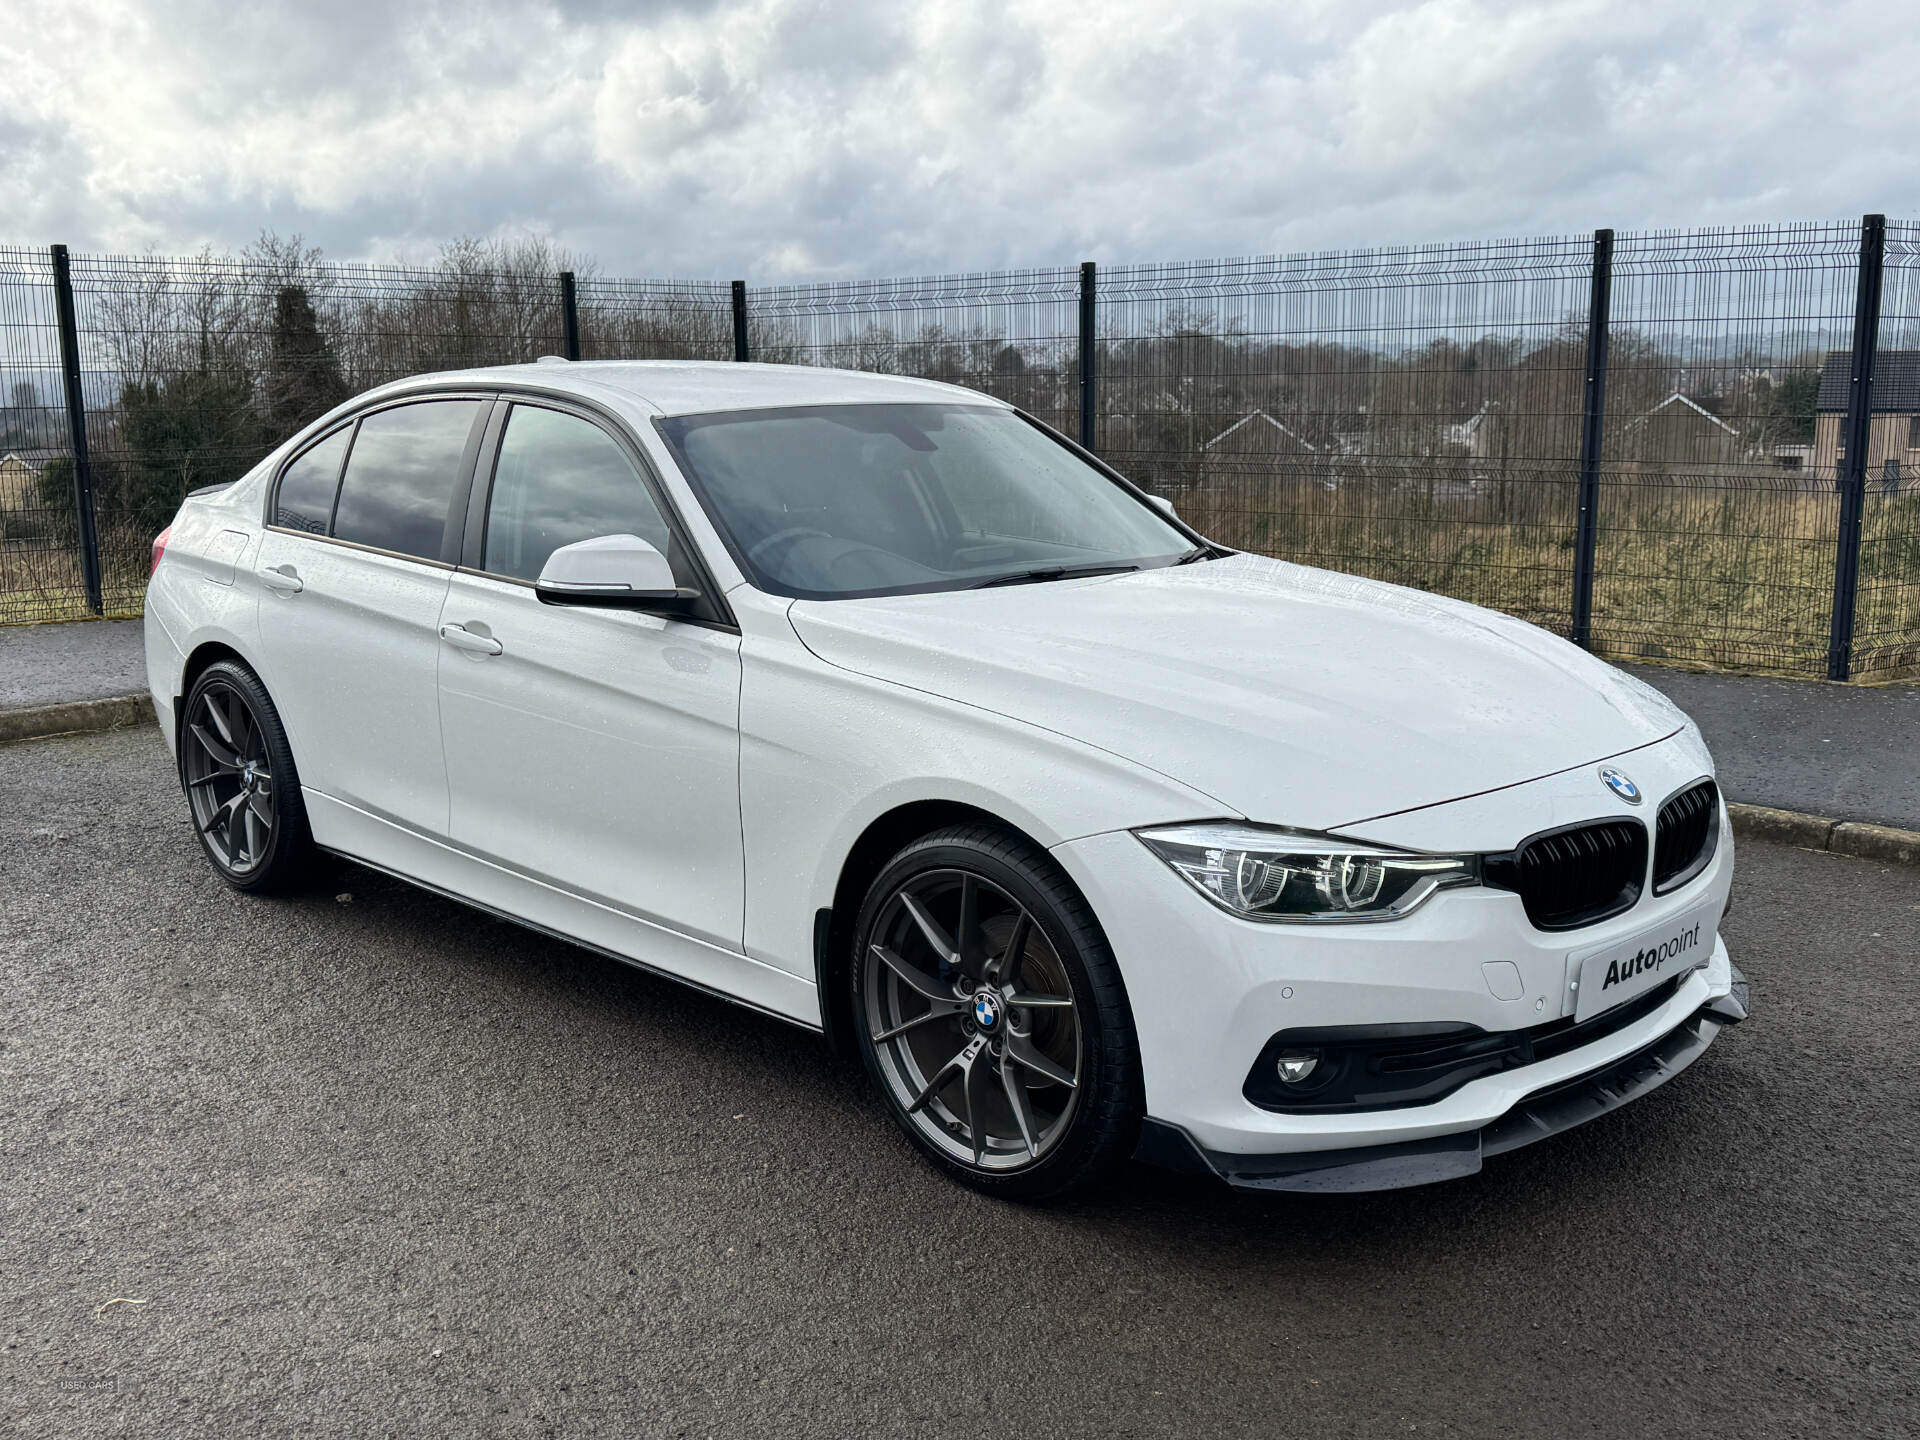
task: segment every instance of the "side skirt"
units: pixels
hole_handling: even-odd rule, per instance
[[[317,845],[323,850],[470,907],[817,1033],[821,1030],[819,998],[813,981],[570,893],[479,858],[316,791],[302,787]]]

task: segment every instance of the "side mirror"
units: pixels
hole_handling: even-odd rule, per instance
[[[1177,518],[1177,512],[1172,500],[1166,497],[1157,495],[1149,496],[1153,503],[1165,512],[1168,516]]]
[[[668,560],[647,541],[631,534],[611,534],[565,545],[551,552],[534,587],[539,600],[547,604],[616,607],[659,612],[683,609],[699,596],[699,591],[677,586]]]

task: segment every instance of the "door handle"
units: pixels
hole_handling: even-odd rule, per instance
[[[256,572],[260,580],[269,588],[279,593],[292,594],[301,592],[304,586],[295,569],[290,563],[275,567],[262,567]]]
[[[503,653],[503,646],[497,639],[472,632],[455,622],[441,625],[439,632],[442,639],[456,648],[481,655],[496,656]]]

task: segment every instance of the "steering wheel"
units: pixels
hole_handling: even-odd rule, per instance
[[[763,538],[750,547],[747,553],[749,559],[760,564],[763,553],[783,544],[790,544],[802,538],[813,537],[828,539],[834,538],[826,532],[813,527],[789,526]]]

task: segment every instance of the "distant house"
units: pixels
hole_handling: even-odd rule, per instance
[[[1323,449],[1291,427],[1258,408],[1236,420],[1200,445],[1200,479],[1222,479],[1254,473],[1270,473],[1279,469],[1294,469],[1325,454]]]
[[[1334,438],[1334,447],[1342,456],[1363,456],[1368,452],[1372,425],[1367,406],[1362,404],[1356,410],[1337,416],[1333,422]]]
[[[1459,447],[1467,455],[1476,459],[1486,459],[1492,452],[1493,436],[1497,426],[1498,408],[1492,399],[1484,400],[1476,412],[1462,420],[1445,426],[1445,440],[1451,445]]]
[[[1806,472],[1810,467],[1814,448],[1811,444],[1798,442],[1780,442],[1772,447],[1772,456],[1775,463],[1783,471]]]
[[[1720,414],[1725,402],[1720,396],[1692,395],[1677,390],[1626,425],[1622,432],[1628,451],[1634,458],[1655,463],[1708,464],[1733,462],[1738,456],[1739,431]]]
[[[1876,360],[1869,426],[1866,471],[1868,482],[1895,489],[1911,478],[1920,459],[1920,350],[1880,350]],[[1828,351],[1816,397],[1812,472],[1823,480],[1837,480],[1845,452],[1842,436],[1851,392],[1851,354],[1846,351]]]
[[[0,456],[0,512],[14,512],[39,506],[41,502],[37,487],[37,480],[46,463],[64,451],[34,448],[9,451]]]
[[[1317,447],[1294,430],[1259,408],[1236,420],[1201,446],[1203,452],[1216,451],[1221,454],[1317,453]]]

